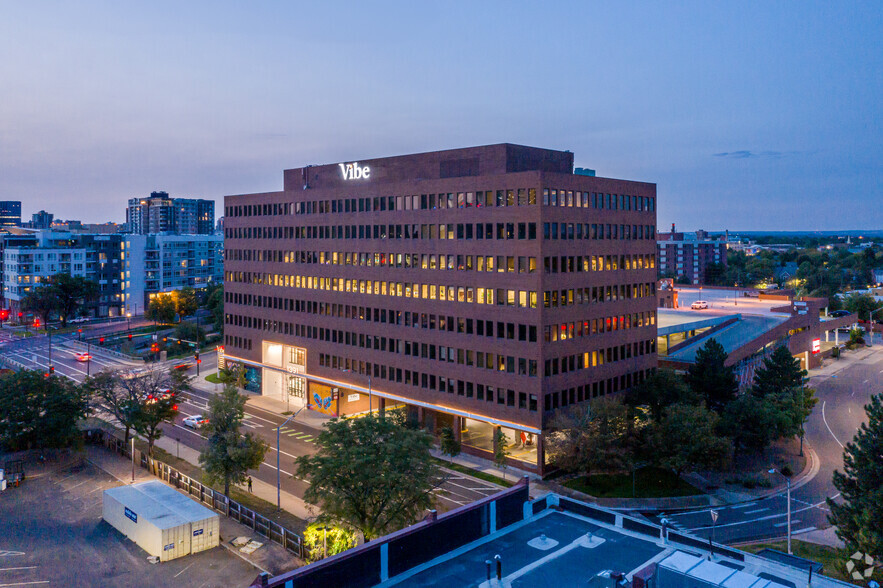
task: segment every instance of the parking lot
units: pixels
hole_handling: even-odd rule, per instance
[[[147,553],[102,520],[102,490],[120,485],[119,481],[87,463],[26,479],[20,488],[10,489],[0,495],[0,519],[3,531],[0,535],[0,586],[93,586],[139,587],[183,585],[204,587],[248,586],[259,571],[222,547],[162,564],[147,563]]]

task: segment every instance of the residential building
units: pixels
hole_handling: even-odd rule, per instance
[[[498,429],[506,436],[511,465],[542,472],[545,466],[541,432],[546,421],[559,409],[633,387],[656,365],[656,185],[574,173],[573,153],[505,144],[285,170],[283,191],[225,198],[225,359],[246,367],[253,387],[264,395],[335,416],[400,406],[432,431],[450,425],[468,453],[490,457]]]
[[[149,235],[124,235],[122,241],[122,287],[123,311],[132,315],[143,314],[152,295],[181,289],[188,286],[199,289],[221,282],[223,275],[223,237],[219,235],[174,235],[153,234]]]
[[[50,229],[55,215],[42,210],[32,215],[32,220],[30,224],[30,228],[37,229]]]
[[[706,231],[699,230],[695,235],[676,232],[674,222],[670,233],[659,233],[657,239],[657,251],[660,277],[671,277],[692,284],[706,284],[706,270],[710,264],[720,264],[725,268],[727,263],[726,252],[728,243],[724,240],[710,239]]]
[[[21,226],[21,201],[0,201],[0,227],[17,227]]]
[[[152,192],[149,198],[133,198],[129,200],[126,212],[127,232],[135,234],[203,234],[210,235],[214,233],[214,201],[201,199],[170,198],[167,192]]]
[[[98,296],[86,311],[92,316],[116,316],[120,314],[121,299],[120,260],[120,247],[122,239],[120,235],[81,235],[63,232],[45,230],[30,234],[4,235],[0,238],[0,255],[3,261],[2,281],[4,296],[9,302],[11,310],[16,314],[20,309],[21,299],[34,288],[58,273],[65,273],[94,281],[98,286]]]

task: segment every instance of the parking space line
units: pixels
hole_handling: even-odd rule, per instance
[[[20,582],[16,583],[0,584],[0,588],[31,585],[42,584],[48,584],[50,581],[29,581],[27,582]]]
[[[39,566],[28,566],[24,567],[18,567],[4,568],[0,568],[0,572],[5,571],[26,570],[31,569],[35,569]]]
[[[175,575],[174,578],[176,578],[182,574],[193,565],[194,565],[195,561],[187,566]]]

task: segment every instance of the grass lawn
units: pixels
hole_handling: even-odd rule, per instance
[[[703,494],[700,490],[682,480],[677,478],[675,474],[668,470],[650,467],[637,470],[635,477],[635,498],[650,498],[688,496]],[[632,476],[628,474],[595,474],[587,477],[583,476],[566,481],[562,485],[598,498],[632,498]]]
[[[211,383],[216,384],[220,384],[222,383],[219,378],[217,373],[212,373],[205,376],[205,380]]]
[[[505,487],[510,487],[514,485],[515,481],[505,480],[503,478],[464,466],[457,463],[451,463],[450,461],[437,458],[432,458],[440,465],[446,468]]]
[[[794,555],[818,562],[823,565],[823,575],[850,583],[855,582],[847,574],[845,565],[850,556],[849,552],[834,547],[815,544],[798,540],[792,540],[792,550]],[[740,545],[737,548],[751,553],[755,553],[765,548],[770,548],[787,553],[787,544],[785,540],[775,542],[769,542]]]

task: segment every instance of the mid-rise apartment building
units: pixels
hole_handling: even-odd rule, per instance
[[[705,284],[707,279],[707,269],[712,264],[720,264],[725,270],[727,263],[727,240],[710,239],[706,231],[698,231],[694,234],[676,232],[674,223],[671,232],[666,233],[658,233],[657,252],[660,277],[669,277],[681,280],[691,284]]]
[[[220,283],[223,277],[223,237],[219,235],[172,235],[152,234],[148,235],[124,235],[122,242],[122,295],[124,312],[134,315],[143,314],[152,295],[181,289],[185,287],[204,288],[210,285]]]
[[[632,387],[656,366],[656,185],[573,173],[573,153],[505,144],[495,145],[285,170],[281,192],[228,196],[225,201],[225,359],[247,367],[253,386],[265,395],[334,416],[401,406],[432,431],[450,425],[468,453],[491,456],[498,427],[506,436],[512,464],[539,472],[545,467],[542,432],[546,422],[557,410]]]
[[[129,200],[126,212],[127,232],[135,234],[201,234],[210,235],[215,232],[214,200],[179,198],[170,198],[167,192],[152,192],[148,198],[133,198]]]

